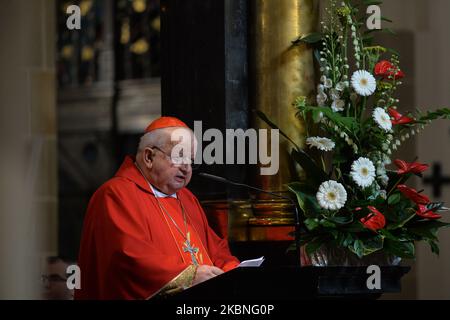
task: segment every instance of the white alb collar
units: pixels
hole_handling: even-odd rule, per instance
[[[178,199],[176,193],[169,195],[166,194],[158,190],[152,186],[143,173],[136,161],[134,163],[137,168],[140,172],[148,184],[154,195],[158,198],[165,198],[170,197]]]
[[[168,197],[177,198],[177,194],[175,193],[168,195],[160,191],[155,188],[149,183],[149,185],[152,191],[155,196],[155,197],[160,198],[166,198]]]

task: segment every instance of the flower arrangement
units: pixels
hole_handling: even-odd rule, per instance
[[[399,66],[399,56],[394,50],[372,45],[374,30],[365,30],[364,23],[358,20],[358,7],[372,3],[366,0],[357,5],[348,0],[337,3],[330,0],[326,21],[321,22],[321,32],[301,37],[292,43],[296,45],[307,43],[315,47],[315,56],[320,66],[320,81],[314,101],[310,101],[305,97],[299,97],[294,104],[300,118],[305,119],[306,146],[304,151],[280,130],[282,135],[296,145],[291,156],[304,168],[305,176],[301,182],[290,183],[288,187],[296,195],[301,211],[302,228],[300,238],[308,254],[312,254],[324,245],[347,249],[360,258],[380,251],[403,258],[415,258],[414,241],[426,241],[435,253],[439,253],[437,230],[450,224],[441,221],[440,213],[447,210],[442,203],[432,203],[426,195],[406,185],[407,181],[413,175],[421,175],[429,165],[399,159],[391,160],[394,151],[398,149],[404,141],[418,133],[434,119],[450,119],[450,109],[445,108],[425,113],[417,111],[402,115],[397,109],[399,102],[395,97],[395,92],[405,75]],[[261,112],[260,117],[273,127],[278,128]],[[394,164],[397,169],[389,170],[385,167]]]

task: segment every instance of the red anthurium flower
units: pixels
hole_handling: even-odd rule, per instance
[[[395,165],[399,168],[396,173],[400,175],[410,173],[419,174],[422,172],[426,171],[428,169],[429,165],[425,164],[417,163],[419,162],[407,163],[408,162],[401,160],[398,159],[394,160]]]
[[[392,118],[391,122],[392,122],[393,125],[406,124],[413,122],[414,122],[414,119],[410,117],[405,116],[401,114],[396,110],[393,108],[389,108],[388,112]]]
[[[376,207],[371,206],[366,207],[372,212],[369,215],[365,217],[360,220],[364,225],[365,227],[374,231],[384,228],[384,227],[386,223],[384,215],[380,212],[375,208]]]
[[[418,207],[418,211],[416,211],[416,213],[417,215],[427,219],[440,219],[442,216],[433,212],[433,211],[428,209],[425,205],[419,204]]]
[[[383,76],[387,74],[393,67],[392,63],[386,60],[382,60],[375,65],[375,74],[378,76]]]
[[[392,63],[386,60],[385,60],[378,62],[375,67],[375,73],[377,76],[381,76],[386,79],[387,79],[394,74],[395,67]],[[401,70],[397,70],[396,74],[394,76],[395,79],[400,79],[404,77],[405,76],[403,72]]]
[[[407,185],[398,185],[396,189],[400,190],[403,195],[411,200],[417,204],[421,204],[425,205],[429,203],[430,199],[426,196],[419,193],[415,190],[406,186]]]

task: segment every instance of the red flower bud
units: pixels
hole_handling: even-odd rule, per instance
[[[418,211],[416,211],[416,213],[417,215],[427,219],[440,219],[442,216],[433,212],[434,211],[430,210],[424,205],[419,204],[418,207]]]
[[[384,228],[384,227],[386,223],[384,215],[380,212],[375,208],[376,207],[371,206],[366,207],[372,212],[369,215],[365,217],[360,220],[364,225],[367,228],[374,231]]]
[[[405,76],[403,72],[400,70],[396,70],[398,71],[394,74],[395,67],[392,63],[386,60],[385,60],[378,62],[375,67],[375,75],[383,77],[385,79],[389,79],[389,76],[394,76],[394,80],[395,79],[400,79],[404,77]]]
[[[417,163],[419,162],[407,163],[408,162],[401,160],[398,159],[394,160],[395,165],[400,169],[398,171],[397,169],[397,174],[401,175],[402,174],[412,173],[416,174],[420,174],[420,173],[425,171],[428,169],[429,165],[425,164]]]
[[[403,115],[393,108],[389,108],[388,112],[392,118],[391,122],[392,122],[393,125],[406,124],[413,122],[414,122],[414,119]]]
[[[421,204],[425,205],[429,203],[430,203],[430,199],[426,196],[419,193],[415,190],[406,186],[407,185],[398,185],[397,188],[403,195],[417,204]]]

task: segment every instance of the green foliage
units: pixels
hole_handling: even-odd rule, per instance
[[[293,45],[298,45],[302,43],[313,44],[318,42],[322,40],[323,36],[322,34],[318,33],[313,33],[303,36],[300,37],[292,42]]]
[[[392,154],[409,138],[417,133],[434,120],[441,119],[450,119],[450,108],[444,108],[424,113],[418,111],[400,114],[396,111],[399,101],[396,97],[396,91],[401,84],[400,54],[396,50],[372,43],[377,32],[396,34],[384,24],[393,22],[382,16],[383,30],[367,30],[364,25],[367,18],[365,14],[367,5],[380,5],[382,1],[364,0],[354,1],[346,0],[342,1],[330,0],[330,5],[326,10],[327,15],[319,32],[300,36],[292,42],[292,46],[305,46],[312,49],[321,74],[315,101],[311,97],[299,96],[293,103],[297,117],[304,120],[307,139],[305,147],[280,130],[280,134],[293,145],[290,159],[304,170],[304,180],[287,184],[288,188],[295,196],[301,211],[302,226],[300,242],[306,246],[307,253],[312,254],[324,245],[345,248],[359,257],[365,256],[381,250],[403,258],[415,258],[414,242],[425,241],[434,253],[439,253],[438,240],[438,231],[450,225],[438,220],[431,220],[418,214],[419,206],[397,189],[398,185],[407,184],[408,179],[415,174],[420,176],[420,172],[410,172],[400,175],[395,171],[386,170],[386,166],[394,160]],[[362,158],[365,162],[365,176],[372,175],[369,184],[362,183],[363,173],[357,165]],[[257,111],[257,116],[274,129],[281,129],[262,112]],[[442,203],[428,203],[426,209],[436,212],[446,211]],[[353,85],[352,78],[362,74],[365,80]],[[375,81],[377,86],[370,86],[371,76]],[[333,202],[335,206],[323,205],[326,201]],[[323,186],[331,189],[321,190]],[[372,167],[366,165],[368,160]]]

